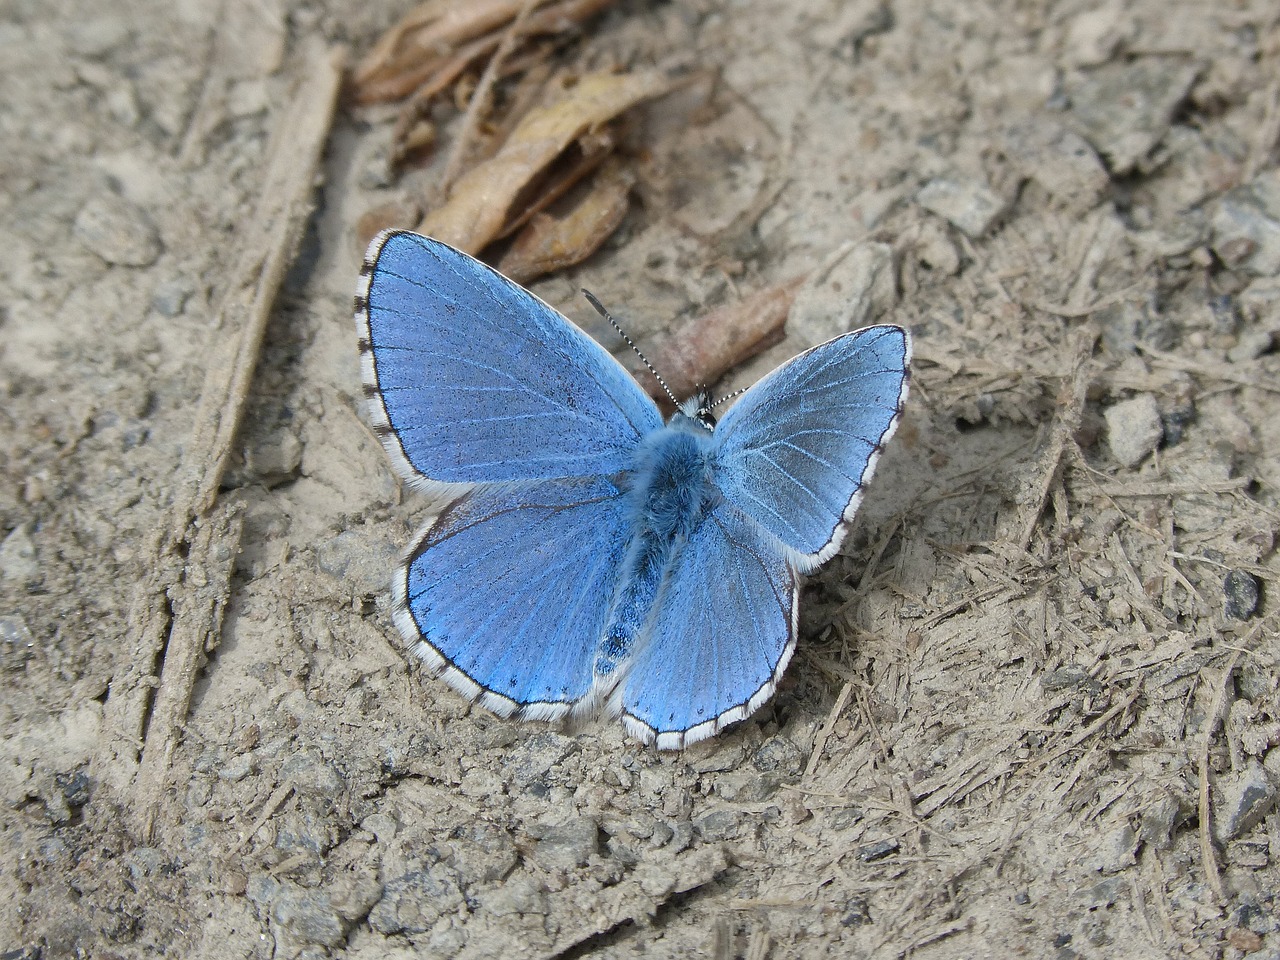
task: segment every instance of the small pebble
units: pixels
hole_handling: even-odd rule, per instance
[[[1129,823],[1123,822],[1099,833],[1091,847],[1090,867],[1104,874],[1118,873],[1134,865],[1139,843],[1137,833]]]
[[[14,613],[0,616],[0,661],[7,669],[20,670],[34,652],[35,640],[22,614]]]
[[[1162,795],[1145,805],[1142,813],[1138,838],[1145,844],[1160,850],[1167,849],[1172,843],[1173,831],[1181,817],[1181,810],[1176,798],[1168,794]]]
[[[703,840],[709,842],[717,842],[732,839],[738,832],[741,823],[742,815],[738,810],[725,810],[713,811],[697,822],[698,831]]]
[[[1238,775],[1228,780],[1220,786],[1213,824],[1219,840],[1236,839],[1256,825],[1269,813],[1275,804],[1277,793],[1276,788],[1260,764],[1252,762]]]
[[[1135,31],[1132,14],[1123,3],[1104,3],[1092,9],[1082,10],[1067,19],[1063,43],[1062,62],[1072,68],[1101,66],[1111,60],[1116,49],[1131,39]]]
[[[869,904],[865,897],[851,898],[846,904],[845,913],[841,920],[841,925],[847,927],[869,925],[872,921]]]
[[[961,181],[943,178],[929,181],[917,194],[916,200],[925,209],[945,219],[972,239],[980,238],[1006,209],[1006,203],[985,185],[972,180]]]
[[[64,36],[71,52],[79,56],[93,58],[103,57],[129,40],[129,29],[123,18],[106,16],[99,18],[67,23]]]
[[[1070,212],[1082,213],[1095,207],[1111,184],[1105,166],[1089,144],[1082,137],[1057,123],[1037,118],[1009,129],[1007,152],[1022,174],[1045,190],[1053,199],[1055,205]]]
[[[17,583],[29,582],[38,578],[39,571],[34,544],[30,538],[28,525],[20,523],[0,544],[0,580],[7,580]]]
[[[896,281],[892,250],[888,245],[871,241],[844,244],[808,279],[797,295],[787,318],[788,336],[797,336],[801,344],[817,344],[837,335],[872,323],[896,303]]]
[[[253,758],[249,755],[243,754],[231,757],[218,771],[218,778],[228,782],[238,782],[251,774],[253,770]]]
[[[443,864],[436,863],[427,869],[412,871],[387,882],[381,897],[368,914],[369,926],[384,936],[403,933],[412,935],[426,932],[445,914],[453,912],[464,905],[464,897],[455,873]]]
[[[1225,612],[1228,617],[1238,620],[1247,620],[1256,614],[1260,600],[1261,584],[1258,578],[1252,574],[1241,570],[1232,570],[1225,576],[1223,586],[1225,597]]]
[[[152,265],[160,256],[162,245],[156,228],[144,211],[118,195],[107,193],[91,199],[81,208],[74,221],[73,232],[85,247],[108,264],[141,267]]]
[[[281,891],[274,900],[272,913],[276,922],[287,929],[298,940],[303,943],[335,947],[344,942],[346,935],[345,924],[325,891],[287,888]]]
[[[1274,338],[1272,332],[1268,330],[1253,330],[1245,333],[1240,336],[1238,343],[1227,351],[1228,358],[1232,363],[1239,364],[1247,363],[1260,358],[1272,350]]]
[[[1155,450],[1163,435],[1164,428],[1156,398],[1150,394],[1141,394],[1133,398],[1117,403],[1106,410],[1104,416],[1107,426],[1107,442],[1112,455],[1122,465],[1128,468],[1135,467]]]
[[[895,839],[887,839],[861,846],[858,850],[856,855],[858,859],[867,862],[873,862],[889,856],[898,851],[900,847],[899,841]]]
[[[1107,64],[1087,73],[1068,93],[1071,101],[1071,116],[1080,132],[1109,163],[1112,173],[1122,175],[1132,171],[1147,158],[1168,132],[1178,106],[1186,97],[1199,72],[1199,67],[1172,58],[1140,57]]]
[[[577,817],[560,825],[539,828],[536,844],[530,854],[531,859],[542,869],[550,873],[562,873],[587,864],[591,857],[599,851],[600,839],[600,828],[597,821],[589,817]]]
[[[1237,268],[1258,276],[1274,276],[1280,273],[1280,171],[1272,169],[1260,174],[1248,183],[1229,191],[1221,200],[1212,220],[1214,253],[1230,268]]]
[[[152,295],[151,305],[160,315],[169,318],[175,317],[181,313],[192,292],[190,285],[184,281],[162,280],[155,288]]]

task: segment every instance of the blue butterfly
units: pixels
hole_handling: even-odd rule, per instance
[[[749,716],[771,697],[796,645],[800,578],[836,554],[882,449],[894,431],[907,393],[911,340],[897,325],[872,326],[816,346],[773,371],[733,404],[716,427],[705,391],[686,401],[664,426],[658,408],[614,357],[557,311],[481,262],[434,239],[391,230],[374,239],[363,265],[356,310],[365,394],[374,428],[408,484],[449,500],[437,518],[418,534],[393,582],[393,619],[419,659],[463,695],[500,715],[548,721],[603,710],[622,719],[631,735],[665,749],[682,748]]]

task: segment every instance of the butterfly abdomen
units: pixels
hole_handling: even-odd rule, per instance
[[[709,464],[711,433],[690,424],[674,423],[653,432],[637,451],[631,495],[634,518],[633,532],[594,669],[597,677],[609,677],[628,656],[653,607],[672,559],[720,498],[710,479]]]

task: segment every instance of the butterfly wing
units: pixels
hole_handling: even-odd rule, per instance
[[[909,384],[910,338],[903,328],[882,324],[834,338],[790,360],[757,383],[726,413],[715,431],[714,481],[726,498],[794,552],[800,570],[810,570],[835,554],[882,450],[895,429]]]
[[[794,648],[797,619],[798,578],[779,543],[732,506],[723,504],[711,511],[675,557],[638,650],[621,687],[619,707],[628,730],[638,738],[664,749],[677,749],[710,736],[756,711],[772,694]]]
[[[414,643],[413,651],[457,690],[501,715],[550,720],[564,715],[589,692],[592,666],[625,550],[630,508],[621,489],[604,477],[594,477],[479,486],[452,502],[411,548],[393,586],[393,615],[402,633]]]
[[[475,259],[436,240],[405,231],[389,231],[374,239],[361,272],[365,285],[355,300],[365,386],[373,425],[403,476],[420,485],[494,482],[552,477],[607,475],[625,468],[639,438],[662,424],[658,410],[633,379],[607,351],[547,304]]]

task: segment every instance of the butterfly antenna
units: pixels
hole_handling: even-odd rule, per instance
[[[720,406],[728,401],[736,398],[745,393],[748,388],[743,387],[722,397],[710,404],[710,410]]]
[[[595,310],[609,323],[641,360],[650,373],[661,386],[674,405],[679,406],[679,402],[663,378],[636,345],[621,326],[608,312],[597,298],[589,290],[581,289],[582,293]]]

